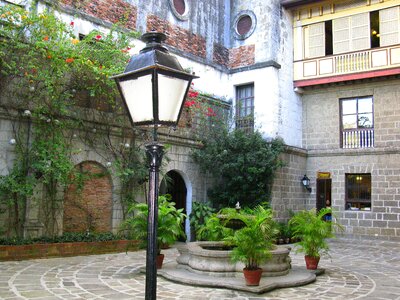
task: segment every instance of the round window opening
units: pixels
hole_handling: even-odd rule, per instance
[[[238,21],[237,24],[236,28],[239,35],[244,35],[251,31],[252,25],[252,20],[250,16],[248,15],[243,15],[245,16],[241,16]]]
[[[189,7],[187,1],[188,0],[169,0],[169,3],[172,11],[176,18],[177,18],[180,20],[184,21],[188,19],[189,11]]]
[[[181,15],[183,15],[185,13],[186,9],[186,5],[184,0],[173,0],[173,4],[176,11]]]
[[[233,31],[236,39],[238,39],[242,40],[247,38],[254,32],[256,25],[256,18],[255,14],[251,11],[247,10],[243,11],[242,11],[237,15],[236,16],[233,25]]]

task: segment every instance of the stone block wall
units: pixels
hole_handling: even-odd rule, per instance
[[[308,149],[307,174],[311,180],[313,191],[307,199],[307,208],[315,207],[316,200],[315,185],[318,172],[330,172],[332,180],[332,206],[338,214],[339,220],[345,227],[345,233],[352,235],[362,235],[396,240],[400,240],[400,170],[400,119],[399,100],[400,88],[398,79],[386,79],[380,81],[314,88],[306,91],[303,96],[303,135],[304,147]],[[342,149],[340,145],[340,117],[339,98],[373,96],[374,112],[374,131],[375,143],[373,148],[355,149]],[[354,211],[346,210],[345,203],[345,177],[346,173],[371,173],[371,211]]]
[[[281,157],[285,164],[284,167],[276,172],[276,176],[274,180],[271,197],[271,206],[275,212],[275,218],[279,221],[287,221],[290,217],[291,212],[297,212],[306,208],[306,199],[308,195],[308,191],[302,186],[301,182],[306,166],[306,151],[296,148],[288,147],[285,152]]]
[[[345,234],[373,236],[400,241],[400,153],[393,153],[376,150],[371,151],[357,151],[350,153],[339,153],[335,152],[311,155],[308,159],[307,166],[307,171],[312,183],[313,190],[307,202],[309,208],[315,207],[315,177],[318,172],[330,172],[332,180],[332,208],[337,214],[339,222],[345,227]],[[345,205],[345,173],[371,173],[371,211],[354,211],[346,210]]]

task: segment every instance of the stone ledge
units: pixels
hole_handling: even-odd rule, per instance
[[[309,271],[303,268],[297,267],[292,268],[287,275],[272,277],[262,277],[261,281],[259,286],[246,286],[243,274],[239,272],[237,276],[227,277],[219,277],[194,273],[181,268],[179,269],[176,262],[164,263],[163,268],[158,270],[158,274],[166,279],[176,282],[195,286],[223,288],[260,294],[276,289],[306,285],[315,281],[317,276],[323,274],[325,270],[323,268],[316,271]]]

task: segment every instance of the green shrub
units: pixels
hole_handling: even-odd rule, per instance
[[[192,211],[189,217],[191,227],[195,233],[197,239],[201,239],[200,238],[199,232],[202,227],[214,212],[215,211],[211,206],[206,203],[203,203],[194,201],[192,204]]]
[[[172,196],[168,195],[163,195],[158,197],[157,247],[158,254],[160,254],[162,246],[173,244],[179,237],[184,237],[185,233],[183,227],[183,223],[186,216],[183,212],[183,209],[176,209],[175,203],[170,201]],[[138,240],[141,244],[142,248],[147,245],[147,229],[148,207],[147,203],[136,203],[131,206],[128,212],[133,215],[131,217],[125,220],[121,226],[121,229],[127,233],[129,238]]]
[[[54,237],[47,237],[29,238],[23,239],[25,238],[19,238],[15,237],[11,238],[0,238],[0,245],[20,245],[37,244],[56,243],[79,242],[87,242],[110,241],[114,240],[127,239],[121,235],[117,235],[110,232],[98,233],[91,233],[83,232],[75,233],[69,232],[71,233],[64,233],[63,235]]]
[[[225,130],[221,130],[216,136],[212,136],[203,142],[205,147],[193,150],[192,155],[196,163],[198,163],[203,172],[212,175],[216,182],[213,188],[208,191],[208,195],[213,204],[217,207],[233,207],[238,201],[243,206],[254,207],[264,202],[268,201],[272,182],[274,177],[274,172],[283,165],[280,155],[284,149],[284,145],[282,139],[275,139],[270,142],[266,141],[259,132],[250,133],[246,133],[240,130],[231,131]]]
[[[324,208],[317,212],[315,209],[301,211],[297,213],[290,219],[289,223],[293,230],[293,236],[301,240],[297,243],[298,251],[300,252],[304,252],[306,256],[319,257],[323,254],[328,254],[329,246],[326,239],[335,237],[333,226],[341,230],[344,228],[341,225],[334,221],[325,221],[324,218],[327,214],[331,214],[332,210],[329,208]]]

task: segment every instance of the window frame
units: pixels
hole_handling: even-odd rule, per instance
[[[341,132],[346,131],[358,130],[367,129],[374,129],[374,98],[371,94],[370,96],[365,96],[346,98],[341,98],[339,99],[340,111],[340,126]],[[364,113],[359,113],[358,104],[359,100],[369,99],[367,98],[371,98],[372,101],[371,106],[371,112],[367,112],[372,114],[372,126],[370,127],[359,127],[358,120],[358,118],[359,114],[363,114]],[[343,125],[343,115],[344,117],[343,110],[343,102],[345,101],[349,101],[352,100],[356,100],[356,113],[354,114],[346,114],[346,116],[351,115],[356,115],[356,126],[355,128],[351,128],[345,129]]]
[[[236,128],[240,129],[244,129],[245,131],[249,131],[254,132],[254,92],[255,88],[254,83],[249,83],[242,85],[236,86],[236,101],[235,105],[236,117]],[[250,96],[246,96],[239,98],[240,93],[239,92],[241,89],[246,95],[245,88],[251,88]],[[245,107],[246,115],[242,116],[242,104],[245,100]],[[250,111],[250,113],[247,113],[248,108]],[[250,101],[250,106],[249,104]]]
[[[346,173],[345,176],[345,210],[354,210],[371,211],[372,209],[372,174],[370,173]],[[362,182],[362,178],[369,178],[369,185],[367,188],[369,191],[369,199],[367,198],[360,198],[362,197],[354,198],[350,198],[349,195],[350,192],[349,187],[351,183],[349,177],[352,176],[356,176],[356,178],[360,177],[360,184],[358,187],[358,193],[361,194],[361,191],[360,187]]]

